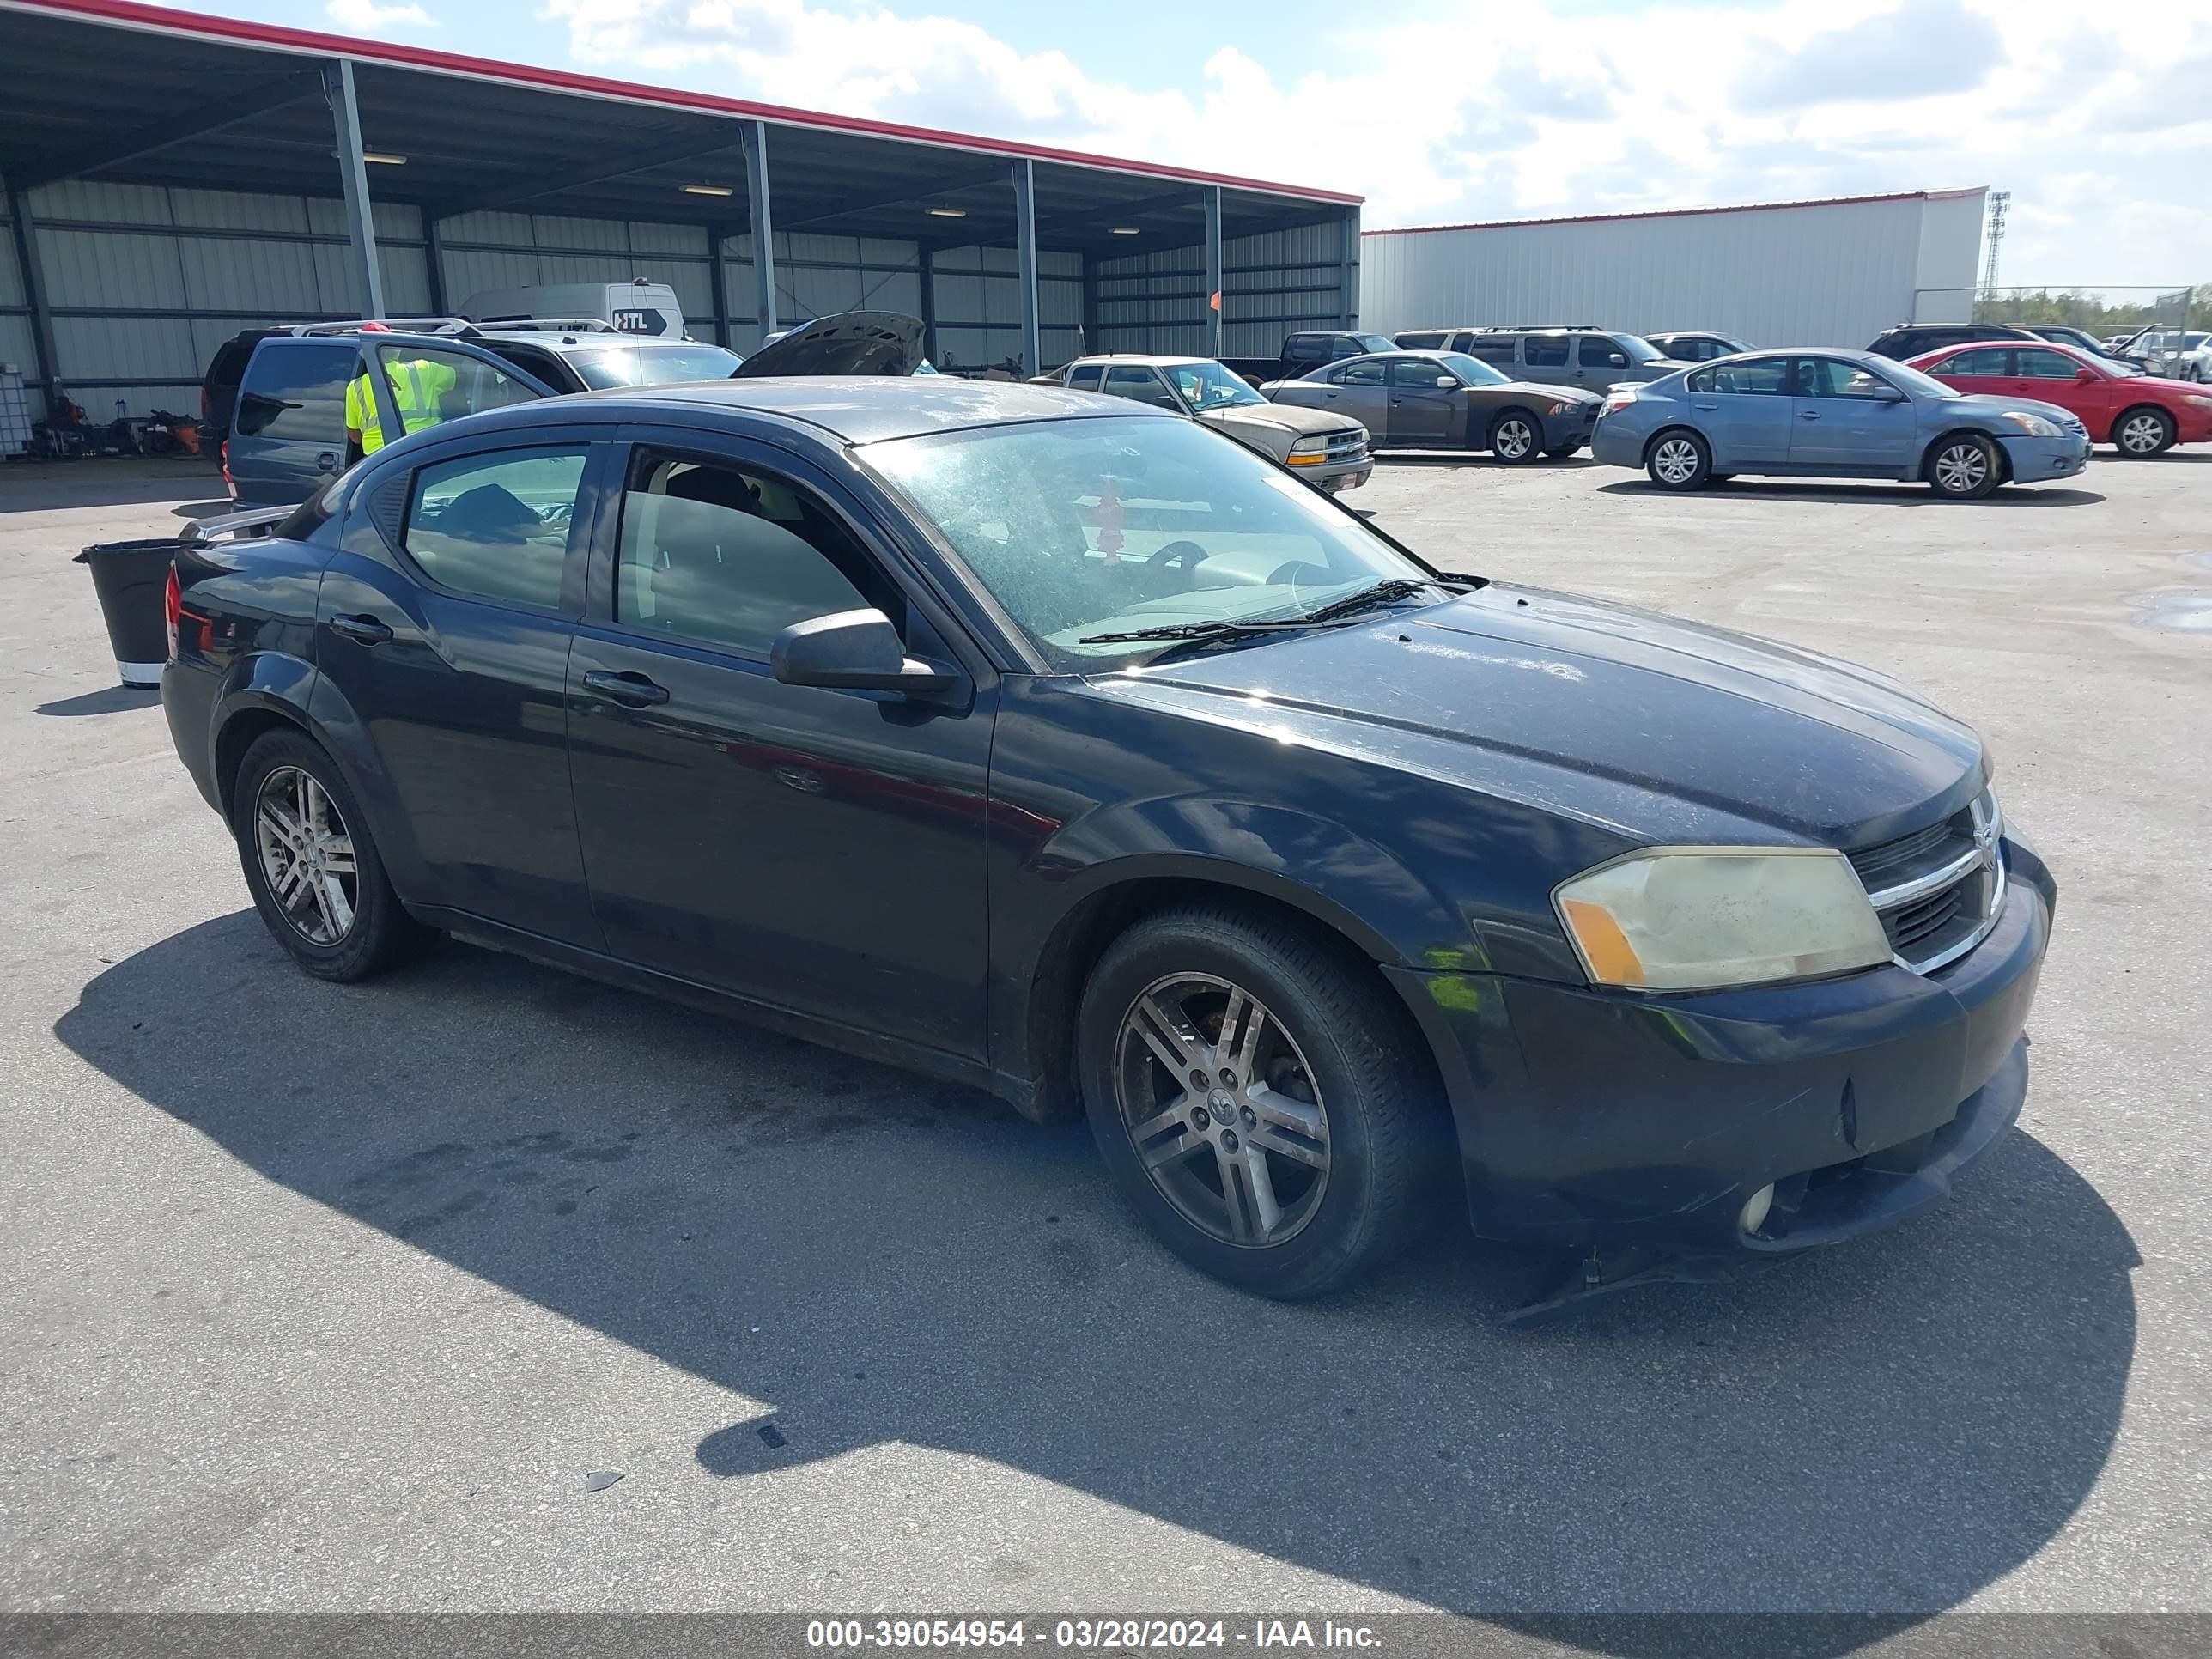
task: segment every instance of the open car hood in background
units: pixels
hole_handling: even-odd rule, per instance
[[[730,378],[805,375],[910,375],[922,360],[925,325],[920,318],[892,312],[864,310],[836,314],[811,322],[749,356]]]

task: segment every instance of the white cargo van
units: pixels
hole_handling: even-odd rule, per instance
[[[480,291],[464,301],[459,313],[470,321],[486,325],[536,318],[602,319],[624,332],[674,340],[684,337],[684,319],[672,288],[641,278],[629,283],[573,283]]]

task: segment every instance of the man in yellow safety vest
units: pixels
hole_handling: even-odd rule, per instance
[[[453,367],[432,357],[384,361],[384,372],[400,419],[402,435],[421,430],[443,420],[442,398],[458,386],[458,374]],[[375,452],[387,441],[368,372],[365,370],[347,388],[345,419],[349,444],[364,456]]]

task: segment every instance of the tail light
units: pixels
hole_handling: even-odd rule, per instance
[[[176,662],[179,656],[179,633],[182,612],[180,584],[173,563],[168,571],[165,586],[164,604],[168,661]]]
[[[1632,388],[1622,388],[1610,392],[1604,403],[1601,414],[1606,415],[1616,412],[1638,400],[1638,393]]]
[[[221,443],[219,455],[222,473],[228,495],[234,503],[238,498],[236,484],[228,464],[228,440],[227,435]]]

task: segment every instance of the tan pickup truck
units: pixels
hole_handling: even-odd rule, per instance
[[[1246,446],[1290,467],[1318,488],[1332,493],[1365,483],[1372,471],[1367,429],[1343,414],[1270,403],[1242,378],[1213,359],[1197,357],[1118,354],[1079,358],[1049,378],[1072,389],[1103,392],[1167,409],[1218,428]]]

